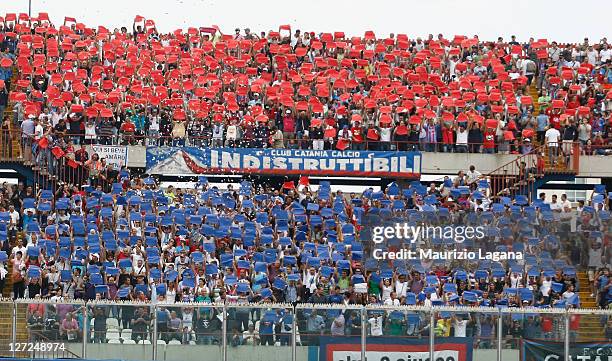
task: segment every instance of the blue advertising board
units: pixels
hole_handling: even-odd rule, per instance
[[[421,170],[421,152],[338,150],[267,149],[239,148],[158,147],[148,147],[146,156],[147,172],[151,174],[180,175],[188,175],[217,173],[244,173],[290,175],[320,175],[386,177],[393,178],[419,178]]]

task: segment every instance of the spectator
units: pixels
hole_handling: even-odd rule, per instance
[[[561,134],[555,127],[549,126],[545,133],[546,145],[548,152],[549,158],[549,162],[552,166],[556,166],[558,162],[557,158],[559,153],[560,141]]]
[[[330,331],[332,336],[345,336],[345,321],[344,312],[339,312],[337,316],[334,319],[332,323]]]
[[[148,335],[148,329],[150,321],[150,317],[147,311],[146,307],[137,307],[131,320],[130,323],[132,331],[132,339],[137,343],[142,340],[146,340]]]
[[[61,337],[69,341],[77,341],[80,336],[80,329],[77,321],[74,317],[72,312],[68,312],[65,317],[61,324],[59,331]]]

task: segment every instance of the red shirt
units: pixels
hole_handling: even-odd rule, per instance
[[[125,254],[124,252],[120,252],[117,256],[117,260],[130,259],[131,261],[131,254]]]
[[[483,147],[486,149],[491,149],[495,148],[495,134],[496,133],[492,132],[485,131],[484,136]]]
[[[353,127],[351,128],[352,138],[353,142],[358,143],[362,143],[364,140],[363,136],[362,129],[361,127]]]
[[[121,127],[121,130],[125,132],[135,132],[135,125],[131,122],[128,121],[128,122],[123,123]]]
[[[267,114],[268,119],[273,120],[276,118],[276,112],[275,108],[271,108],[266,111],[266,116]]]
[[[560,114],[553,113],[553,112],[552,108],[549,108],[546,112],[547,116],[548,114],[550,124],[554,127],[554,128],[559,130],[561,126],[560,123]]]
[[[552,319],[549,317],[543,317],[542,320],[542,331],[545,332],[552,332],[553,324]]]
[[[454,133],[452,129],[444,127],[442,131],[442,136],[444,145],[445,144],[453,144],[454,140]]]
[[[560,130],[561,127],[560,118],[558,114],[557,114],[550,116],[550,123],[555,129]]]
[[[575,314],[570,316],[570,330],[574,330],[575,331],[580,329],[580,322],[581,318],[580,315],[575,315]]]
[[[543,173],[545,168],[545,162],[543,158],[542,157],[538,157],[537,162],[537,168],[539,173]]]
[[[576,100],[572,100],[567,102],[566,107],[568,109],[577,109],[580,105],[580,103]]]
[[[286,132],[291,132],[291,133],[295,132],[295,119],[291,116],[286,116],[284,117],[283,118],[283,131]]]

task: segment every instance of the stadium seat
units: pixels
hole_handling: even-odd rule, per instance
[[[120,339],[120,335],[118,330],[113,329],[106,331],[106,337],[108,340],[115,339]]]
[[[119,330],[119,323],[117,319],[118,318],[108,318],[106,323],[107,327],[107,330]]]

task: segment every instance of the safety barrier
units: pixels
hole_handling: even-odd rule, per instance
[[[570,350],[582,345],[582,341],[612,346],[605,335],[582,337],[577,326],[580,318],[592,318],[604,325],[612,321],[612,310],[580,309],[518,308],[400,306],[335,304],[215,303],[192,302],[188,303],[157,303],[65,300],[20,299],[14,300],[0,300],[0,307],[10,319],[10,333],[7,326],[0,331],[0,356],[35,358],[71,358],[143,360],[172,360],[176,359],[223,360],[311,360],[328,361],[341,359],[379,360],[381,354],[409,353],[433,360],[453,352],[462,360],[518,360],[520,347],[525,340],[555,341],[563,347],[562,355],[569,361]],[[455,350],[456,345],[468,345]]]

